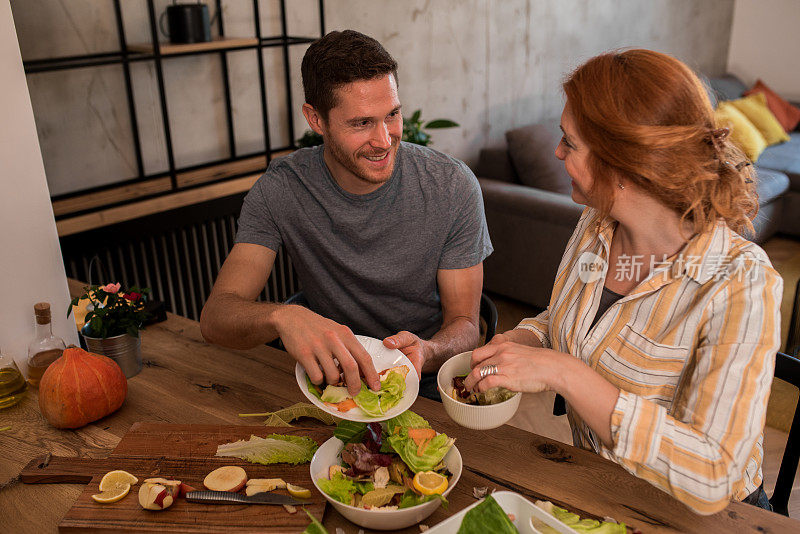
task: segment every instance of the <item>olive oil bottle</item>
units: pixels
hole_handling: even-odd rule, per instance
[[[34,309],[36,322],[35,329],[35,337],[29,346],[27,363],[28,373],[28,382],[32,387],[37,387],[47,367],[60,357],[66,347],[64,341],[59,337],[54,335],[52,330],[50,304],[46,302],[35,303]]]
[[[0,353],[0,409],[11,407],[19,402],[24,397],[27,386],[26,382],[13,359],[9,356]]]

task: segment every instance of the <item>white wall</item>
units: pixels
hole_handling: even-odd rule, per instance
[[[19,364],[24,364],[28,346],[34,334],[33,304],[40,301],[50,301],[55,333],[65,339],[68,344],[78,342],[74,319],[66,317],[69,295],[34,119],[9,1],[0,0],[0,114],[2,121],[0,136],[0,348],[4,354],[12,355]],[[25,372],[24,365],[19,368]]]
[[[800,0],[736,0],[735,4],[728,63],[728,71],[738,76],[749,86],[759,78],[784,98],[796,101],[800,99]]]
[[[400,95],[405,111],[423,108],[423,118],[448,117],[462,124],[460,129],[434,131],[434,147],[474,164],[482,147],[505,145],[504,134],[508,129],[559,116],[563,102],[560,84],[569,72],[594,55],[620,47],[645,47],[674,55],[696,69],[711,75],[724,73],[732,16],[733,0],[409,0],[401,2],[366,0],[326,0],[326,23],[329,29],[352,28],[377,38],[399,62]]]
[[[482,147],[503,144],[506,129],[558,116],[562,103],[560,83],[566,73],[594,54],[620,47],[646,47],[670,53],[711,76],[725,73],[734,0],[325,0],[326,30],[353,28],[379,39],[399,63],[400,95],[405,111],[423,108],[423,119],[450,118],[462,124],[460,129],[434,131],[434,147],[474,164]],[[121,67],[106,66],[28,75],[28,81],[51,192],[60,194],[134,177],[136,168]],[[219,56],[176,57],[163,61],[176,164],[183,167],[227,156],[227,141]],[[11,0],[25,60],[118,50],[112,3],[93,0]],[[263,149],[255,52],[247,50],[229,54],[235,134],[242,154]],[[132,74],[146,174],[164,172],[167,167],[156,83],[152,61],[133,63]],[[271,142],[275,148],[288,145],[283,62],[278,48],[265,51]],[[287,1],[289,34],[312,36],[320,34],[317,0]],[[251,1],[222,0],[226,36],[252,36],[255,28]],[[128,43],[150,41],[145,0],[126,0],[121,4]],[[293,46],[289,55],[296,140],[307,127],[300,111],[303,97],[299,67],[306,46]],[[262,35],[280,33],[278,0],[260,0]],[[155,0],[157,14],[172,0]]]

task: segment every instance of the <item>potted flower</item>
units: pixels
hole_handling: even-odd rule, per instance
[[[148,288],[141,289],[135,286],[123,291],[120,283],[110,283],[105,285],[92,285],[84,288],[84,293],[71,301],[68,313],[75,311],[76,324],[85,340],[89,351],[109,357],[118,364],[127,378],[136,375],[142,367],[140,330],[150,315],[144,308],[145,299],[149,292]]]

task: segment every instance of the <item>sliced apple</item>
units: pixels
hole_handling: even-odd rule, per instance
[[[223,466],[209,473],[204,479],[203,484],[208,490],[217,491],[223,491],[236,492],[243,488],[247,481],[247,475],[243,468],[236,466]]]
[[[138,496],[140,505],[145,509],[158,511],[167,508],[172,505],[174,499],[167,487],[161,484],[149,482],[144,482],[140,487]]]
[[[287,484],[283,479],[277,478],[271,479],[251,479],[247,480],[246,484],[248,487],[255,486],[265,486],[271,488],[266,491],[271,491],[275,489],[285,489]]]
[[[144,483],[157,484],[165,487],[169,495],[174,499],[181,496],[181,488],[182,482],[178,480],[161,478],[150,478],[144,480]]]
[[[252,496],[259,493],[272,491],[273,488],[266,486],[260,486],[257,485],[253,486],[247,486],[244,493],[248,496]]]

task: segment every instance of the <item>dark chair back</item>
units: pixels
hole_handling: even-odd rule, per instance
[[[486,323],[485,343],[487,343],[495,336],[498,320],[498,313],[495,305],[491,299],[486,293],[482,293],[480,301],[480,318]]]
[[[788,503],[800,459],[800,411],[796,406],[786,445],[780,467],[774,491],[769,500],[775,512],[788,516]],[[796,358],[783,353],[777,353],[776,357],[775,376],[791,384],[800,389],[800,361]]]
[[[786,346],[786,353],[791,356],[796,357],[800,356],[800,280],[798,280],[792,306]]]

